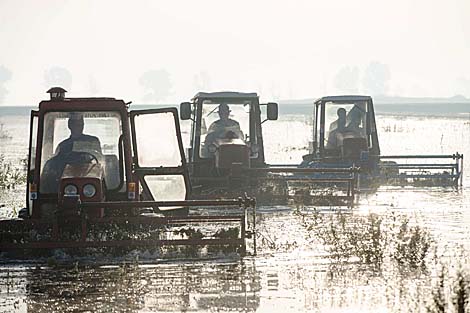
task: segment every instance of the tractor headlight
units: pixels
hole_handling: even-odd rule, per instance
[[[83,188],[83,195],[88,198],[89,198],[93,197],[96,193],[96,187],[94,185],[90,184],[85,184]]]
[[[208,150],[210,153],[214,153],[218,150],[217,149],[216,145],[212,144],[210,144],[208,148]]]
[[[78,194],[78,190],[76,186],[72,184],[69,184],[64,187],[64,194],[67,195],[74,195]]]

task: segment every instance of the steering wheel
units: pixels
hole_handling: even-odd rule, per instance
[[[226,131],[228,132],[225,132],[221,138],[226,139],[234,139],[238,138],[238,137],[234,131],[230,130]]]
[[[64,159],[65,163],[69,164],[82,163],[92,163],[99,164],[98,158],[93,154],[89,152],[83,151],[72,151],[66,155]]]

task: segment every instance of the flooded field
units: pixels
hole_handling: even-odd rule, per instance
[[[452,154],[456,152],[465,154],[463,187],[457,190],[450,188],[382,188],[373,194],[361,198],[359,204],[352,210],[332,208],[294,207],[258,207],[258,254],[240,259],[237,255],[226,255],[208,260],[181,258],[176,260],[154,259],[144,251],[135,251],[121,258],[82,258],[75,260],[59,255],[54,259],[23,263],[2,260],[0,267],[0,312],[212,312],[216,311],[269,312],[449,312],[469,299],[470,269],[468,264],[470,248],[470,122],[469,116],[433,117],[377,115],[379,138],[383,154]],[[307,153],[311,132],[310,116],[286,115],[278,121],[263,123],[267,161],[271,163],[300,163],[302,154]],[[27,155],[29,116],[2,115],[0,109],[0,122],[11,137],[0,138],[0,153],[7,161],[20,168]],[[25,201],[24,185],[15,189],[0,191],[0,217],[15,216]]]

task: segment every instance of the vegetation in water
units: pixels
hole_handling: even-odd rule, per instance
[[[24,169],[20,167],[14,165],[6,160],[4,155],[0,155],[0,190],[13,189],[18,186],[26,183],[26,175]],[[22,160],[23,164],[26,160]]]
[[[18,212],[24,205],[24,192],[25,188],[22,188],[26,182],[26,177],[25,170],[26,159],[21,160],[21,164],[15,165],[6,159],[5,156],[0,154],[0,217],[5,218],[13,218],[18,216]]]
[[[356,275],[373,275],[386,282],[387,290],[390,286],[390,293],[386,291],[388,306],[394,310],[413,312],[417,311],[438,312],[470,312],[470,272],[468,266],[462,265],[463,260],[470,260],[464,251],[462,256],[454,246],[447,251],[440,251],[437,244],[426,227],[416,224],[409,216],[392,213],[383,215],[371,214],[359,215],[348,212],[322,213],[315,211],[311,214],[297,212],[302,217],[302,224],[308,231],[308,236],[311,242],[318,244],[328,252],[328,256],[332,261],[328,274],[335,279],[342,275],[350,275],[351,271],[357,270]],[[361,273],[365,268],[372,269],[368,274]],[[353,263],[360,266],[351,267]]]
[[[240,229],[237,227],[230,227],[225,229],[225,228],[220,229],[212,236],[217,239],[232,240],[239,238]],[[223,245],[216,245],[208,246],[208,252],[216,252],[229,253],[236,252],[238,248],[238,247],[232,244],[227,244]]]
[[[453,265],[449,264],[445,265],[441,264],[437,277],[432,284],[432,292],[426,308],[428,313],[454,312],[461,313],[470,312],[470,277],[469,272],[462,267],[461,264]]]
[[[331,258],[338,262],[355,260],[365,264],[373,265],[379,268],[386,262],[392,262],[398,265],[403,270],[425,269],[425,260],[431,251],[433,240],[428,230],[418,225],[411,225],[409,217],[392,214],[385,216],[375,214],[359,215],[339,211],[333,214],[321,214],[315,211],[313,215],[301,215],[303,219],[303,225],[308,229],[308,234],[321,243],[325,248]]]

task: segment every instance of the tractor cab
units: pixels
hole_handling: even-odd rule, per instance
[[[141,200],[185,200],[189,189],[189,183],[186,173],[176,109],[172,109],[128,111],[128,107],[124,101],[111,98],[65,98],[63,88],[53,88],[49,91],[52,99],[40,102],[38,111],[32,111],[28,174],[28,215],[35,218],[49,218],[55,215],[59,209],[63,211],[68,200],[75,199],[81,202],[132,201]],[[95,217],[103,217],[112,212],[106,212],[104,207],[93,209],[88,215]],[[148,136],[149,132],[158,131],[159,137]],[[152,152],[156,147],[160,147],[158,155]]]
[[[226,92],[204,93],[200,92],[189,102],[181,103],[180,115],[182,120],[192,120],[190,147],[186,152],[192,175],[195,179],[199,177],[225,177],[241,169],[266,166],[265,162],[262,131],[261,106],[266,106],[267,120],[276,120],[278,113],[277,103],[260,104],[258,95],[254,93]]]
[[[307,161],[316,159],[320,159],[326,164],[340,164],[343,166],[349,166],[354,165],[363,167],[369,167],[373,166],[371,160],[379,161],[376,157],[380,152],[372,98],[368,96],[334,96],[330,97],[324,97],[315,101],[314,106],[314,116],[313,139],[310,148],[310,154],[303,157]]]

